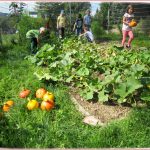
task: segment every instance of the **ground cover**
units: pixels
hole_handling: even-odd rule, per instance
[[[1,112],[0,123],[0,147],[10,147],[17,148],[15,147],[28,148],[48,148],[55,147],[64,148],[62,147],[71,148],[88,148],[111,147],[150,147],[149,140],[150,131],[149,129],[150,123],[150,119],[149,115],[150,111],[148,107],[142,108],[133,108],[129,116],[125,119],[111,122],[111,123],[104,127],[94,127],[87,125],[82,122],[83,117],[75,108],[70,98],[68,88],[66,85],[60,84],[52,84],[47,81],[39,81],[33,73],[38,71],[40,68],[31,63],[28,59],[23,59],[29,54],[23,46],[13,46],[3,48],[3,51],[0,55],[1,59],[0,60],[0,99],[1,107],[5,100],[9,99],[13,99],[15,103],[14,107],[10,111],[6,113]],[[51,91],[55,94],[56,98],[56,107],[53,111],[47,112],[38,110],[32,111],[28,111],[26,108],[26,101],[19,98],[18,95],[19,91],[24,87],[28,87],[34,91],[40,87],[44,87]],[[32,92],[32,96],[34,97],[34,92]]]

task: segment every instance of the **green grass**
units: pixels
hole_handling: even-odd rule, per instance
[[[45,84],[37,80],[33,73],[36,69],[36,67],[23,58],[29,53],[23,47],[19,46],[9,47],[5,48],[5,53],[0,53],[0,99],[1,104],[8,99],[12,99],[15,101],[15,105],[8,113],[4,113],[4,116],[0,120],[0,147],[23,148],[67,148],[89,148],[112,147],[150,147],[149,138],[150,140],[150,110],[147,108],[143,108],[139,109],[137,108],[133,109],[129,117],[123,120],[115,121],[108,125],[104,127],[95,127],[86,125],[82,122],[83,116],[77,111],[72,103],[68,94],[68,88],[63,85],[53,85]],[[51,91],[55,94],[56,100],[56,108],[49,112],[42,111],[39,109],[32,111],[28,111],[26,108],[27,100],[22,99],[18,98],[18,92],[24,88],[28,88],[32,90],[30,98],[34,98],[34,91],[40,87],[44,87]]]
[[[140,35],[136,35],[135,33],[134,38],[134,39],[131,44],[134,46],[145,47],[146,47],[150,48],[150,43],[149,40],[150,42],[150,37],[147,36],[142,34]],[[104,41],[116,41],[120,42],[121,45],[122,36],[120,33],[119,35],[114,33],[113,34],[109,34],[101,35],[100,42],[101,40]],[[127,37],[126,42],[127,44],[128,39]]]

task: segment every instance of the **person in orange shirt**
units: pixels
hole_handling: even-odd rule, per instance
[[[64,38],[65,29],[66,25],[66,19],[63,9],[57,19],[57,28],[59,32],[59,38]]]

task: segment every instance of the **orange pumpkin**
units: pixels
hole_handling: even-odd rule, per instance
[[[134,20],[132,20],[129,24],[130,27],[135,27],[137,24],[138,23]]]
[[[4,104],[2,109],[3,109],[4,112],[8,112],[10,108],[11,107],[7,104]]]
[[[54,108],[54,102],[52,101],[42,101],[41,106],[42,111],[43,110],[47,110],[48,111]]]
[[[14,101],[12,100],[7,100],[9,101],[6,102],[4,103],[10,106],[13,106],[14,105]]]
[[[46,92],[46,89],[42,88],[39,88],[36,92],[36,98],[43,98],[44,94],[46,94],[47,90]]]
[[[30,90],[26,89],[24,90],[19,93],[19,97],[21,98],[25,98],[30,94]]]

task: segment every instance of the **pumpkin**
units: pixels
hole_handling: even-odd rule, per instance
[[[44,94],[43,99],[43,101],[54,101],[54,94],[50,92],[46,92],[48,93]]]
[[[28,110],[33,110],[37,108],[38,108],[39,104],[36,100],[29,100],[28,104],[27,105]]]
[[[19,97],[21,98],[25,98],[30,94],[30,90],[26,89],[24,90],[19,93]]]
[[[47,90],[46,92],[46,89],[42,88],[39,88],[36,92],[36,98],[43,98],[44,94],[46,94]]]
[[[137,24],[138,23],[134,20],[132,20],[129,24],[130,27],[135,27]]]
[[[48,111],[54,108],[54,102],[52,101],[42,101],[41,106],[42,111],[43,110],[47,110]]]

